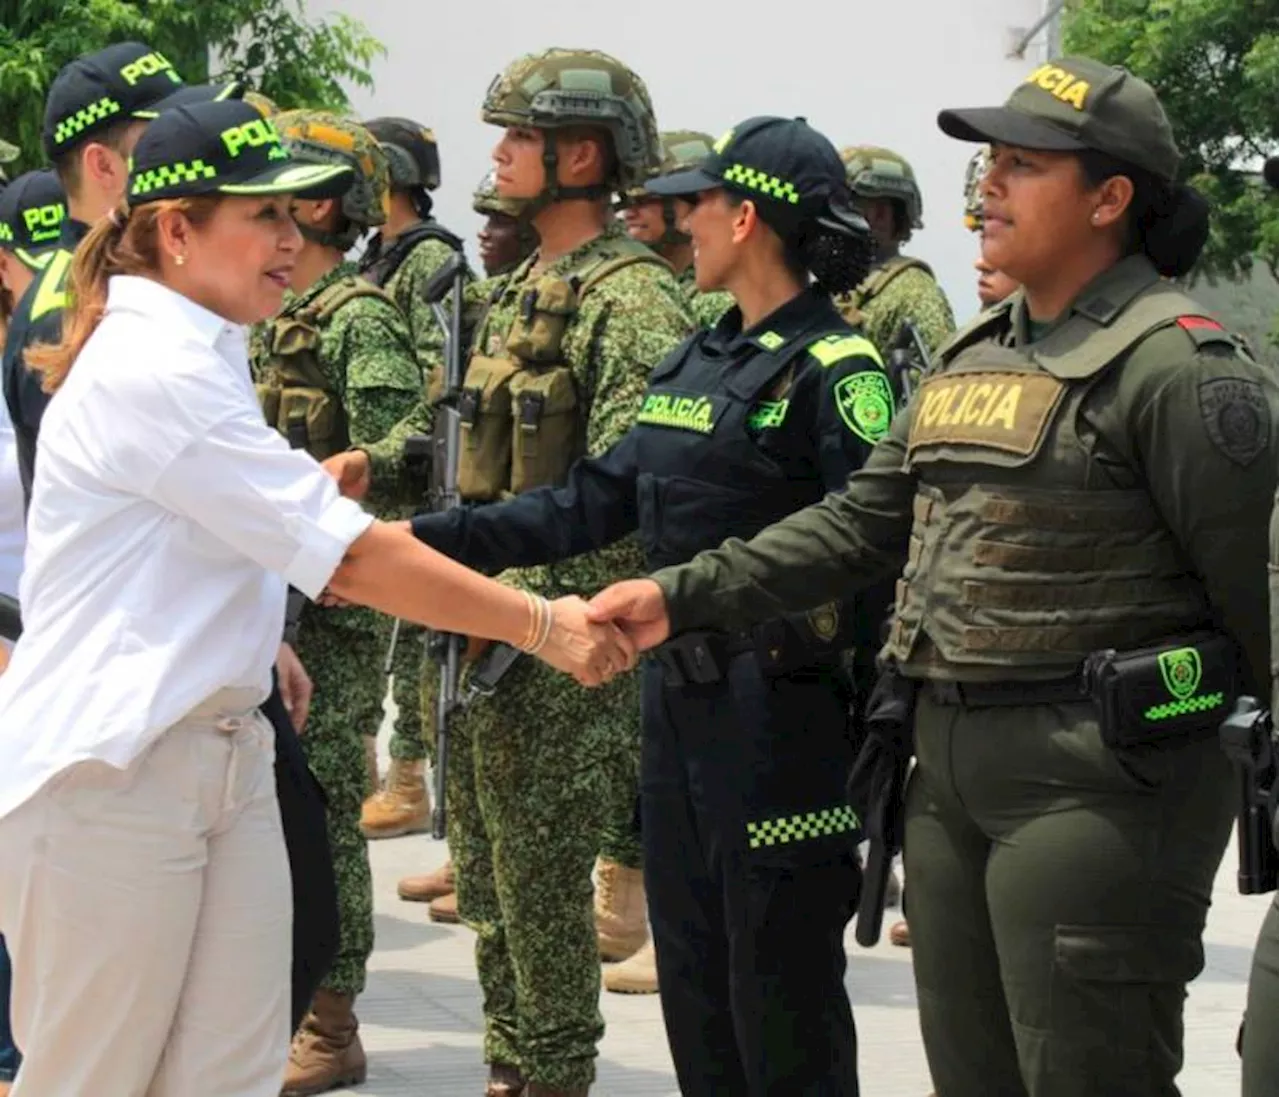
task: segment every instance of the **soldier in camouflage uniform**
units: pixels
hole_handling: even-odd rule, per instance
[[[478,236],[480,258],[486,274],[490,278],[511,272],[529,257],[537,247],[537,237],[529,221],[528,202],[499,196],[494,181],[494,172],[490,169],[473,194],[473,210],[487,219]],[[429,916],[433,921],[451,924],[458,922],[454,867],[451,858],[438,868],[425,874],[404,877],[397,884],[397,894],[404,900],[429,903]],[[440,668],[434,660],[424,659],[418,700],[422,753],[434,766],[435,722]],[[392,737],[392,755],[396,757],[397,739]],[[397,703],[403,712],[403,704],[397,692]],[[409,757],[407,741],[401,748]]]
[[[914,322],[932,353],[955,328],[953,313],[930,268],[920,260],[900,254],[900,247],[909,240],[913,229],[922,228],[922,198],[911,167],[904,158],[887,149],[859,145],[842,150],[848,181],[856,203],[875,233],[878,250],[876,266],[858,288],[837,300],[837,306],[851,324],[859,324],[886,357],[903,323]]]
[[[629,238],[610,213],[610,192],[645,179],[660,158],[649,96],[640,79],[617,60],[595,51],[554,49],[513,62],[489,87],[482,114],[487,122],[507,128],[494,153],[500,194],[528,200],[541,249],[508,276],[475,285],[470,294],[490,305],[474,336],[464,387],[475,394],[476,416],[464,433],[461,494],[476,501],[562,479],[576,456],[603,453],[632,426],[650,369],[694,329],[685,299],[665,263]],[[473,702],[456,722],[448,781],[450,846],[457,864],[458,903],[463,920],[477,932],[477,967],[484,995],[486,1061],[490,1064],[489,1097],[580,1097],[590,1086],[603,1022],[598,1006],[600,979],[590,877],[605,825],[634,800],[638,760],[638,680],[629,674],[592,693],[523,659],[502,679],[494,696]],[[639,545],[630,541],[559,564],[507,572],[503,580],[536,592],[591,592],[612,578],[636,573],[641,563]],[[346,460],[366,465],[375,488],[391,475],[399,441],[393,437],[358,457],[329,464],[338,473]],[[407,434],[423,426],[410,420],[400,428]]]
[[[494,173],[491,169],[481,181],[473,195],[472,209],[487,219],[478,235],[479,252],[486,276],[490,278],[509,273],[532,254],[537,246],[537,236],[530,223],[528,204],[520,200],[500,197],[496,188]]]
[[[8,181],[8,177],[6,173],[4,165],[11,163],[17,159],[20,151],[17,147],[0,138],[0,190]]]
[[[342,258],[365,229],[384,224],[388,182],[385,156],[370,134],[358,125],[321,112],[294,111],[278,115],[274,122],[294,158],[304,162],[345,164],[355,169],[357,181],[341,200],[295,201],[292,212],[304,239],[293,275],[293,294],[257,349],[254,374],[267,418],[295,445],[320,460],[351,445],[374,443],[421,403],[423,383],[404,319],[391,299]],[[283,1094],[298,1097],[364,1081],[366,1065],[352,1005],[364,986],[366,964],[373,947],[372,894],[367,848],[359,827],[360,808],[367,792],[361,733],[380,720],[385,683],[380,668],[388,631],[384,618],[364,607],[334,609],[307,604],[299,621],[298,648],[317,686],[303,746],[309,763],[327,796],[329,833],[339,893],[340,937],[336,960],[293,1041]],[[387,508],[376,496],[371,502],[374,511]]]
[[[712,326],[734,303],[731,295],[723,291],[699,292],[696,282],[690,236],[681,227],[693,204],[687,199],[650,194],[642,184],[626,191],[619,202],[624,223],[631,237],[653,248],[670,264],[689,300],[696,319],[701,326]],[[712,150],[713,137],[697,131],[667,131],[660,134],[663,156],[654,178],[698,165]]]
[[[462,241],[434,220],[430,192],[440,185],[440,160],[433,132],[408,118],[385,117],[364,123],[387,155],[390,179],[390,202],[387,222],[369,243],[360,261],[361,274],[387,291],[407,318],[418,360],[425,374],[442,358],[443,334],[423,291],[427,282],[462,245]],[[427,830],[432,809],[424,775],[426,754],[420,710],[419,684],[424,658],[424,629],[402,621],[393,633],[392,676],[397,715],[390,743],[391,765],[384,784],[367,799],[362,808],[361,829],[368,839],[388,838]],[[375,724],[366,730],[366,754],[372,758],[376,785]]]

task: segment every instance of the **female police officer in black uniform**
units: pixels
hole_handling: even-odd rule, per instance
[[[1266,523],[1276,485],[1276,380],[1168,279],[1188,272],[1208,234],[1207,206],[1192,190],[1173,183],[1179,155],[1155,92],[1126,71],[1071,56],[1036,68],[1003,107],[941,113],[945,133],[994,146],[983,186],[984,256],[1023,287],[948,341],[909,407],[846,488],[745,543],[733,542],[655,577],[615,586],[592,602],[598,618],[620,619],[642,644],[712,624],[739,626],[830,597],[845,597],[884,572],[902,573],[886,653],[920,687],[914,724],[916,763],[907,792],[905,861],[921,1025],[933,1080],[943,1097],[1175,1097],[1182,1058],[1184,989],[1205,962],[1201,938],[1214,877],[1231,828],[1233,785],[1216,733],[1237,688],[1263,689],[1267,678]]]
[[[856,904],[858,821],[845,803],[844,785],[852,759],[841,652],[874,636],[884,603],[863,610],[836,604],[743,633],[685,636],[644,668],[642,802],[646,882],[667,1032],[684,1094],[849,1095],[857,1092],[854,1026],[844,986],[843,932]],[[844,324],[828,299],[863,276],[870,245],[865,225],[848,204],[841,161],[830,143],[801,120],[761,117],[737,125],[699,168],[651,181],[649,190],[697,199],[689,218],[699,290],[727,289],[738,303],[714,328],[694,336],[655,369],[634,428],[611,451],[577,462],[563,487],[534,490],[502,504],[415,518],[416,536],[442,551],[489,571],[555,561],[611,543],[638,529],[651,566],[679,563],[728,536],[747,536],[844,484],[888,426],[894,401],[874,347]]]

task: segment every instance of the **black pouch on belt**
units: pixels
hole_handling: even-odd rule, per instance
[[[1085,686],[1097,705],[1102,738],[1109,748],[1118,749],[1216,734],[1238,691],[1238,654],[1234,643],[1223,634],[1206,631],[1179,637],[1149,647],[1121,652],[1106,650],[1093,653],[1085,661],[1083,669]]]

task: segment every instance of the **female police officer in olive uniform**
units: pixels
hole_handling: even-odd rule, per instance
[[[875,630],[884,602],[861,614],[842,604],[733,635],[692,635],[644,669],[642,807],[646,880],[666,1025],[681,1087],[686,1094],[848,1095],[857,1093],[854,1027],[842,980],[845,964],[842,936],[858,893],[857,822],[844,800],[844,783],[852,760],[841,652]],[[717,326],[690,339],[655,369],[635,427],[605,455],[576,463],[564,487],[531,491],[503,504],[414,519],[415,534],[437,548],[489,571],[553,561],[608,544],[638,529],[651,566],[678,563],[729,535],[749,535],[844,484],[892,420],[892,395],[873,346],[844,323],[828,299],[863,276],[871,240],[848,201],[840,159],[830,143],[801,120],[761,117],[736,126],[698,168],[649,182],[652,192],[697,197],[689,222],[700,290],[729,289],[738,303]]]
[[[602,592],[594,612],[623,621],[644,646],[684,630],[749,623],[855,591],[878,575],[902,571],[887,654],[920,686],[915,719],[916,766],[907,792],[905,861],[922,1029],[933,1079],[944,1097],[1172,1097],[1181,1063],[1184,989],[1204,964],[1201,937],[1213,879],[1231,827],[1233,782],[1215,735],[1231,699],[1230,649],[1239,648],[1238,682],[1255,692],[1267,681],[1266,519],[1276,484],[1276,382],[1163,276],[1187,271],[1207,234],[1205,203],[1172,181],[1179,158],[1166,118],[1151,88],[1128,73],[1077,57],[1039,67],[1002,108],[942,112],[945,133],[994,145],[984,185],[984,256],[1024,288],[951,339],[913,401],[847,488],[745,543],[735,540],[682,566]]]

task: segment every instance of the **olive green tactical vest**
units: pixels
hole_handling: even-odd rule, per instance
[[[579,270],[546,274],[521,288],[516,319],[506,336],[502,355],[492,356],[477,350],[469,358],[459,405],[462,432],[458,490],[465,501],[488,501],[562,481],[571,465],[585,451],[583,409],[572,370],[563,359],[562,342],[586,295],[613,273],[638,262],[670,267],[649,248],[623,237],[588,253]],[[432,396],[438,395],[439,371],[435,371]]]
[[[355,275],[336,280],[306,305],[294,311],[287,307],[271,324],[267,338],[267,359],[256,387],[267,423],[280,431],[295,449],[304,449],[318,461],[349,448],[348,424],[341,394],[334,389],[318,359],[321,334],[332,316],[353,299],[369,296],[382,298],[395,307],[385,291]]]
[[[1175,538],[1158,513],[1137,469],[1097,468],[1089,425],[1078,414],[1086,397],[1112,366],[1152,332],[1203,309],[1166,283],[1147,265],[1121,292],[1124,302],[1090,301],[1032,347],[1009,349],[995,341],[1010,316],[1009,304],[986,314],[942,349],[937,370],[924,381],[915,399],[905,464],[918,481],[907,565],[897,587],[895,617],[886,649],[911,676],[966,680],[1053,678],[1075,673],[1086,654],[1099,649],[1131,647],[1201,627],[1210,620],[1206,594]],[[1214,327],[1197,333],[1199,341],[1235,341]]]

